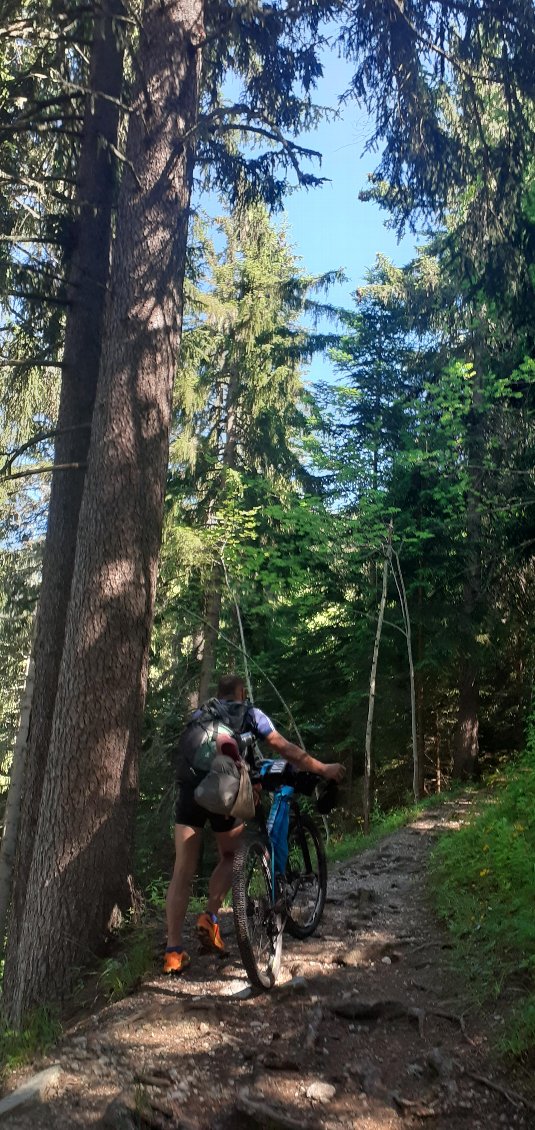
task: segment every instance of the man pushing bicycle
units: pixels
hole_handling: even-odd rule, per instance
[[[190,958],[182,944],[182,931],[190,895],[191,883],[197,869],[204,825],[208,819],[216,838],[219,860],[209,880],[207,908],[197,919],[197,931],[202,947],[223,956],[225,952],[218,921],[219,910],[231,885],[234,856],[242,840],[244,828],[243,820],[235,817],[218,815],[202,807],[195,798],[195,785],[202,772],[194,776],[191,769],[191,751],[186,740],[181,753],[180,742],[177,769],[177,792],[175,810],[175,864],[166,899],[167,939],[163,968],[164,974],[179,975],[190,965]],[[264,742],[275,757],[282,758],[299,770],[315,774],[326,781],[339,783],[345,775],[345,767],[339,763],[324,764],[281,735],[265,713],[247,701],[245,683],[240,676],[231,674],[220,677],[214,706],[217,713],[217,703],[221,704],[221,717],[227,719],[227,730],[252,735],[254,739]],[[204,706],[193,714],[190,724],[192,732],[196,721],[202,722]]]

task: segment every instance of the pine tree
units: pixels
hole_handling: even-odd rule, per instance
[[[11,1011],[15,1018],[44,992],[42,953],[50,964],[49,990],[61,993],[71,959],[80,957],[75,936],[90,942],[102,934],[112,898],[123,888],[127,870],[128,821],[143,697],[163,499],[172,380],[180,329],[187,217],[196,142],[198,166],[234,200],[263,194],[275,205],[281,202],[289,170],[299,183],[315,183],[298,162],[306,154],[292,138],[318,118],[310,94],[319,73],[320,21],[339,11],[337,4],[265,7],[256,4],[207,6],[187,0],[159,10],[148,0],[143,13],[118,217],[113,280],[101,356],[101,388],[91,443],[67,624],[37,836],[20,938],[29,977],[24,987],[12,960],[5,969]],[[517,184],[516,166],[524,166],[532,135],[526,103],[532,92],[530,55],[534,17],[519,0],[506,13],[469,4],[474,19],[459,18],[454,4],[443,4],[438,11],[416,2],[407,11],[391,5],[358,5],[343,17],[342,43],[356,63],[354,89],[376,112],[376,136],[388,139],[382,166],[403,218],[415,208],[440,208],[448,182],[467,188],[474,170],[472,140],[446,130],[443,123],[444,59],[475,122],[481,103],[473,68],[488,68],[489,81],[503,89],[506,105],[503,166]],[[92,924],[80,913],[76,922],[65,922],[65,910],[88,873],[98,877],[101,847],[121,846],[116,887],[96,888]],[[78,841],[73,831],[78,813],[66,811],[66,792],[80,797],[89,771],[98,779],[97,794]],[[62,88],[54,98],[55,123],[63,103],[61,141],[79,133],[80,113]],[[47,263],[33,274],[47,284],[46,301],[64,306],[61,284]],[[229,106],[221,96],[222,81],[232,71],[244,78],[241,101]],[[48,124],[44,98],[32,118],[37,132]],[[73,844],[73,858],[57,860],[60,836]],[[103,696],[102,731],[95,735],[90,724]],[[29,123],[24,111],[22,124],[12,117],[6,127],[10,138]],[[198,78],[201,53],[207,62],[202,96]],[[492,232],[504,211],[493,209],[486,230]],[[42,300],[42,291],[26,289],[24,302]],[[36,947],[35,914],[40,916],[40,953]],[[483,146],[477,169],[490,170]],[[493,47],[499,36],[505,45],[499,56]],[[153,149],[148,153],[140,138],[140,128]],[[258,149],[236,147],[244,137]],[[17,98],[26,98],[22,74]],[[153,55],[147,46],[147,34],[153,35]]]
[[[69,258],[65,296],[66,306],[61,391],[55,434],[53,473],[43,558],[43,569],[34,647],[35,672],[24,783],[10,930],[10,946],[16,955],[46,766],[60,665],[64,646],[65,626],[73,570],[76,541],[100,359],[104,305],[109,273],[112,227],[112,209],[115,193],[115,162],[113,154],[118,142],[119,104],[122,85],[122,39],[116,19],[122,12],[122,3],[113,3],[104,17],[97,16],[93,23],[91,60],[88,79],[92,93],[87,96],[79,150],[76,194],[71,219],[75,227]]]
[[[255,482],[278,489],[292,480],[296,488],[310,477],[302,460],[302,435],[307,429],[306,407],[300,373],[302,362],[327,344],[326,336],[301,328],[298,318],[306,311],[332,313],[326,305],[320,305],[313,295],[329,286],[335,273],[313,279],[300,270],[282,231],[271,224],[264,207],[256,204],[219,223],[225,243],[222,252],[204,240],[207,273],[191,296],[198,324],[190,321],[183,350],[176,425],[183,449],[185,434],[196,438],[193,464],[178,495],[196,493],[194,523],[206,528],[208,553],[213,554],[206,584],[204,625],[196,637],[195,649],[201,653],[199,699],[204,702],[212,686],[225,575],[225,557],[233,573],[237,564],[233,546],[243,534],[247,517],[240,523],[240,510],[251,514],[256,507]]]
[[[145,7],[119,203],[110,292],[101,353],[100,372],[65,637],[34,850],[19,935],[19,954],[16,962],[11,934],[5,978],[7,1007],[16,1021],[43,993],[61,995],[73,965],[101,940],[115,903],[126,901],[138,753],[163,506],[172,387],[180,329],[188,215],[200,94],[201,47],[205,39],[202,2],[180,2],[164,10],[149,1]],[[273,113],[270,140],[287,124],[298,130],[311,105],[308,96],[292,100],[292,85],[315,56],[299,47],[299,33],[287,24],[287,42],[281,41],[278,21],[266,28],[255,14],[241,26],[237,64],[246,69],[252,48],[246,37],[254,33],[254,52],[263,52],[265,63],[285,57],[284,84],[275,93],[272,82],[249,80],[249,110],[240,109],[240,118],[250,132],[252,120],[261,112],[265,123]],[[265,192],[277,202],[283,186],[274,173],[279,164],[295,167],[297,146],[285,142],[278,152],[252,161],[229,160],[237,183],[243,184],[244,167],[262,178]],[[103,863],[111,857],[117,861],[115,875]],[[87,780],[96,782],[89,803]],[[260,112],[257,99],[264,97],[267,104]],[[21,980],[21,953],[26,973]],[[72,844],[65,858],[64,842]],[[292,42],[296,53],[285,54]],[[285,94],[292,109],[285,110]]]

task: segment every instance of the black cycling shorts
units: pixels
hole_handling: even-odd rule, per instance
[[[195,799],[193,786],[187,783],[178,783],[176,787],[175,823],[195,828],[203,828],[208,818],[212,830],[217,833],[229,831],[243,822],[235,818],[211,813],[197,803]]]

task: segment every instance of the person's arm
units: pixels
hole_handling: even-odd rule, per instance
[[[262,738],[272,750],[300,770],[316,774],[327,780],[341,781],[345,775],[345,767],[339,763],[324,764],[311,756],[298,746],[284,738],[277,730],[273,729]]]

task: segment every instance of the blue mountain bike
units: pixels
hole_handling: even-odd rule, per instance
[[[281,860],[280,848],[268,831],[269,816],[266,811],[263,793],[279,788],[281,776],[251,774],[253,783],[260,783],[263,790],[256,817],[234,859],[232,891],[235,931],[242,961],[251,983],[264,989],[271,989],[276,982],[280,971],[284,931],[299,939],[305,939],[314,933],[322,917],[327,889],[327,866],[324,845],[320,831],[313,819],[299,807],[299,794],[310,795],[319,780],[314,774],[296,773],[288,766],[287,780],[292,782],[287,799],[288,809],[287,854],[284,870],[277,870]],[[283,858],[287,852],[284,843]]]

